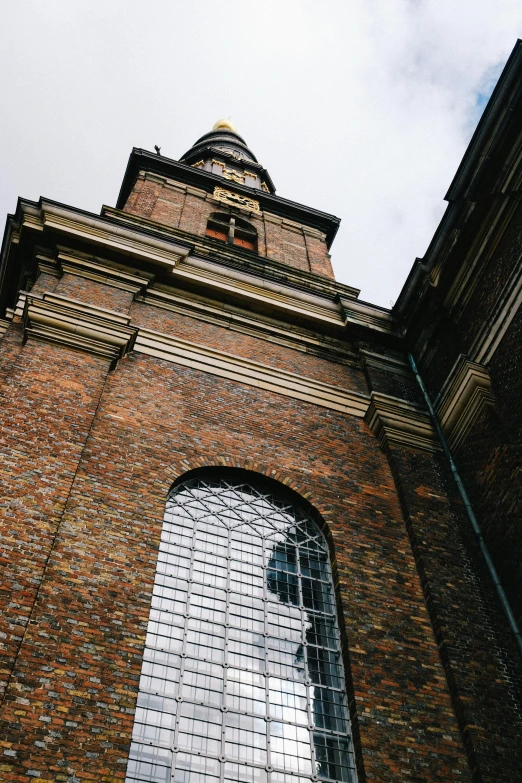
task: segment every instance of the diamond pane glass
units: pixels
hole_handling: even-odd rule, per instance
[[[126,783],[305,783],[318,780],[334,783],[356,783],[331,572],[326,543],[315,522],[297,507],[257,487],[231,481],[198,478],[186,482],[172,491],[167,502],[156,573]]]

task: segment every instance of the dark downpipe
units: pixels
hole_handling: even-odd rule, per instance
[[[449,462],[451,470],[479,545],[483,557],[495,587],[497,594],[514,637],[519,652],[522,658],[522,635],[510,606],[509,601],[502,586],[500,579],[483,537],[482,532],[461,479],[431,402],[429,395],[417,368],[413,355],[409,352],[408,357],[411,366],[421,390],[444,452]]]

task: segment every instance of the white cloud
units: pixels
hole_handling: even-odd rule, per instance
[[[0,192],[0,213],[14,210],[17,195],[35,198],[43,195],[97,212],[103,202],[114,204],[131,147],[161,145],[163,153],[177,158],[220,117],[232,115],[244,137],[273,176],[279,195],[337,214],[343,222],[332,252],[338,280],[361,287],[364,299],[387,305],[396,298],[416,255],[423,255],[444,208],[443,199],[488,95],[522,28],[522,6],[514,0],[427,0],[423,3],[404,0],[267,0],[262,4],[228,0],[218,4],[209,0],[157,0],[149,3],[90,0],[37,2],[33,0],[4,9],[4,30],[10,31],[0,56],[3,117],[0,133],[3,177]]]

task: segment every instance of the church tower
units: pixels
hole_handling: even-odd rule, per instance
[[[221,120],[177,161],[140,149],[132,150],[117,203],[96,215],[43,198],[36,202],[21,199],[7,224],[2,251],[0,303],[1,477],[7,489],[0,504],[1,628],[0,780],[11,781],[134,783],[414,783],[514,783],[520,773],[520,672],[516,641],[500,608],[494,583],[485,568],[433,419],[407,356],[420,347],[427,331],[411,283],[394,311],[360,301],[358,289],[336,282],[329,257],[340,219],[277,195],[271,177],[229,120]],[[460,438],[492,400],[484,393],[471,412],[461,382],[450,406]]]

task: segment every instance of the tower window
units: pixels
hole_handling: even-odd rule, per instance
[[[230,244],[255,251],[257,248],[257,232],[254,226],[244,220],[233,215],[222,213],[212,213],[209,218],[206,231],[206,235]]]
[[[282,496],[278,497],[261,487],[241,482],[232,471],[186,481],[171,492],[166,507],[147,633],[126,783],[304,783],[318,779],[335,783],[355,783],[355,775],[333,586],[326,541],[313,519]]]

